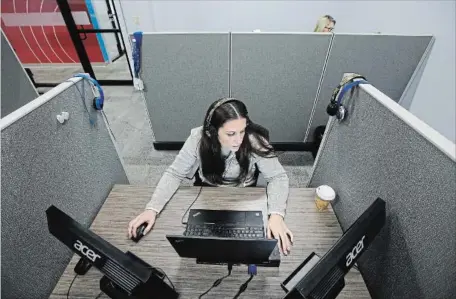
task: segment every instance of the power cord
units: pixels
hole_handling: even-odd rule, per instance
[[[75,275],[72,281],[71,282],[67,292],[67,299],[69,299],[69,296],[71,288],[75,280],[78,276],[78,274],[75,274]]]
[[[198,193],[196,197],[193,201],[189,206],[183,215],[181,221],[182,224],[185,225],[188,223],[183,221],[185,220],[184,219],[186,215],[199,197],[203,187],[204,186],[200,186],[199,192]]]
[[[250,276],[248,280],[241,285],[237,293],[233,298],[234,299],[236,299],[247,289],[248,285],[253,278],[257,273],[257,266],[255,265],[249,265],[248,268],[248,273]]]
[[[228,274],[216,280],[210,288],[199,296],[198,298],[200,299],[201,298],[207,294],[214,288],[221,284],[222,281],[226,278],[231,275],[233,265],[232,264],[228,264]]]
[[[67,299],[69,299],[69,296],[71,288],[75,280],[78,276],[78,274],[75,274],[75,275],[72,281],[71,282],[67,292]],[[94,298],[97,299],[101,298],[101,297],[103,294],[103,292],[101,292]]]
[[[101,292],[93,299],[97,299],[101,298],[101,296],[105,293]]]
[[[174,291],[175,289],[175,287],[173,283],[166,273],[165,272],[164,270],[158,267],[152,267],[155,269],[160,271],[170,283],[170,284],[173,289]]]

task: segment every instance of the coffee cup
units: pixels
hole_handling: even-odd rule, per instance
[[[327,209],[329,204],[334,200],[336,195],[335,192],[330,186],[326,185],[322,185],[316,188],[315,203],[318,211],[323,211]]]

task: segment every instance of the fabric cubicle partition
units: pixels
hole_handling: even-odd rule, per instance
[[[321,85],[321,91],[318,96],[312,121],[308,129],[307,140],[312,140],[311,132],[318,126],[325,125],[328,119],[326,108],[330,100],[333,91],[339,83],[344,73],[355,73],[362,74],[377,88],[395,101],[399,101],[422,58],[429,55],[428,47],[433,45],[434,38],[430,36],[410,36],[367,34],[355,34],[335,33],[331,46],[329,57]],[[419,81],[422,73],[415,73],[414,80]],[[411,87],[416,90],[417,84]],[[410,95],[415,91],[409,90]]]
[[[423,57],[428,54],[433,36],[405,36],[370,34],[290,33],[256,33],[235,32],[231,33],[143,33],[142,76],[145,87],[144,97],[156,140],[154,146],[158,149],[180,149],[191,128],[202,125],[204,115],[210,103],[221,97],[232,96],[245,101],[254,120],[270,130],[271,142],[283,150],[307,150],[313,139],[313,131],[318,126],[325,125],[327,120],[325,110],[333,90],[338,85],[343,73],[357,72],[364,75],[390,97],[398,102],[407,86],[410,96],[417,85],[408,84],[412,76],[417,83],[422,72],[416,72],[417,65],[426,61]]]
[[[2,118],[31,101],[38,97],[38,93],[32,83],[17,57],[13,49],[2,31],[1,34],[1,67],[2,71],[1,82],[1,116]]]
[[[325,65],[326,56],[330,47],[331,35],[316,33],[232,33],[231,68],[231,96],[243,100],[250,109],[250,115],[254,121],[267,127],[270,132],[270,139],[275,142],[288,143],[303,142],[307,126],[309,122],[321,75]]]
[[[229,96],[229,33],[179,33],[163,34],[159,33],[149,34],[145,33],[143,37],[142,52],[142,72],[141,76],[144,82],[146,105],[157,144],[164,141],[171,142],[179,142],[187,138],[192,128],[202,125],[205,113],[210,104],[219,98]]]
[[[50,234],[48,230],[45,211],[51,204],[55,205],[87,227],[91,224],[114,184],[129,184],[128,180],[114,142],[103,117],[92,108],[93,93],[89,83],[80,78],[72,78],[23,106],[0,120],[1,128],[1,207],[1,261],[2,265],[1,290],[1,298],[48,298],[72,256],[72,251]],[[63,112],[69,112],[69,119],[62,124],[55,117]],[[94,124],[89,122],[89,114]]]
[[[358,265],[373,298],[418,298],[422,299],[451,298],[456,294],[456,194],[456,149],[455,145],[370,84],[360,86],[351,98],[347,92],[344,102],[349,111],[349,116],[342,123],[331,117],[311,174],[310,187],[326,184],[334,188],[337,195],[333,208],[344,232],[368,206],[379,196],[387,203],[387,221],[382,231],[359,260]]]

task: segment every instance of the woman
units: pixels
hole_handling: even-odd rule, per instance
[[[149,223],[143,233],[148,233],[154,224],[157,216],[177,190],[182,180],[186,177],[192,177],[197,170],[204,186],[227,186],[248,187],[255,183],[255,164],[268,182],[267,190],[268,198],[268,219],[267,234],[269,238],[273,237],[279,240],[281,252],[285,254],[289,254],[293,240],[293,236],[284,221],[289,189],[289,182],[287,174],[275,155],[272,148],[267,141],[268,134],[266,129],[250,121],[246,106],[242,102],[232,98],[223,98],[213,103],[208,109],[203,127],[193,128],[190,135],[172,164],[165,172],[160,180],[150,201],[143,212],[130,222],[128,228],[129,237],[136,237],[136,230],[142,223]]]
[[[316,26],[314,30],[314,32],[332,32],[335,26],[336,22],[336,21],[333,17],[329,15],[325,15],[318,20]]]

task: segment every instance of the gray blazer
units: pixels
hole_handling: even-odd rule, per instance
[[[289,188],[289,180],[285,170],[276,157],[265,158],[252,153],[250,160],[250,168],[245,182],[239,185],[234,185],[229,182],[238,177],[240,168],[234,152],[229,152],[225,162],[225,171],[223,177],[224,181],[222,186],[227,186],[246,187],[253,183],[255,168],[255,163],[267,182],[267,188],[268,214],[279,214],[285,217]],[[166,170],[160,180],[150,201],[146,206],[146,209],[150,209],[160,213],[166,204],[177,190],[181,182],[185,178],[192,178],[198,169],[201,180],[209,184],[213,185],[204,178],[201,169],[201,160],[199,156],[199,145],[202,134],[202,126],[192,129],[190,134],[174,161]],[[252,146],[259,145],[251,137]]]

